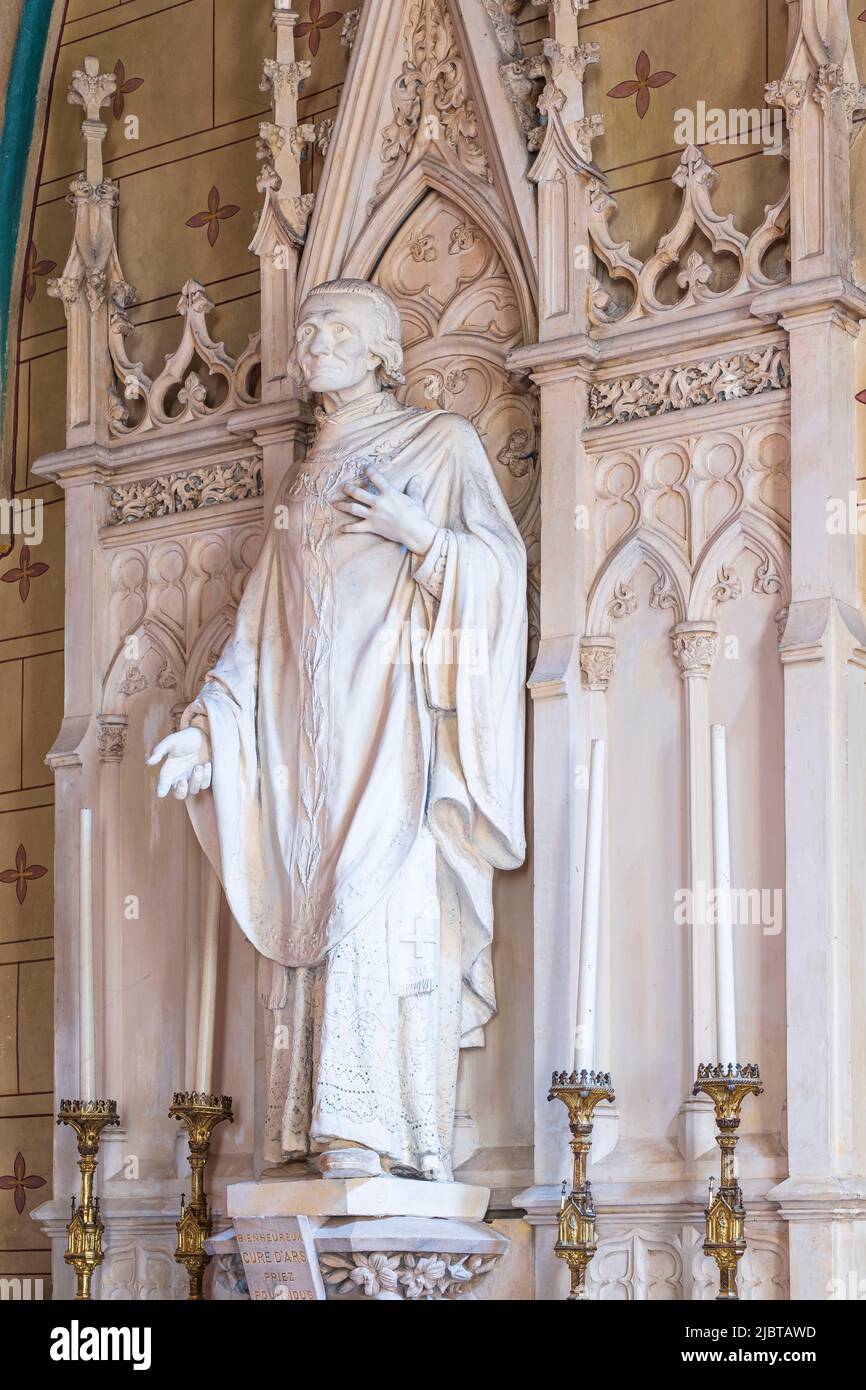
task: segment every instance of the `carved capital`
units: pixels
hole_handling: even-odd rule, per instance
[[[104,762],[121,762],[125,752],[128,727],[128,717],[119,715],[104,715],[97,718],[97,745],[100,760]]]
[[[614,668],[616,656],[616,640],[610,637],[583,637],[580,642],[580,661],[581,681],[583,688],[589,691],[606,693],[609,687]]]
[[[686,622],[677,625],[672,632],[673,656],[679,667],[683,679],[698,677],[705,678],[709,676],[718,647],[718,626],[713,622]]]

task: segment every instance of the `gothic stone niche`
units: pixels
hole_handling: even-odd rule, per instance
[[[529,612],[531,645],[538,632],[538,522],[537,406],[534,388],[511,377],[504,363],[509,350],[522,342],[521,314],[515,290],[495,246],[468,215],[436,191],[431,191],[395,235],[372,278],[395,298],[403,320],[406,385],[399,394],[406,403],[454,411],[470,419],[481,436],[499,482],[527,546],[529,562]]]

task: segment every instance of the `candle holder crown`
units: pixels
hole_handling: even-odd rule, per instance
[[[587,1173],[595,1108],[602,1101],[615,1102],[610,1073],[585,1069],[578,1071],[553,1072],[548,1100],[560,1100],[567,1107],[571,1139],[570,1143],[573,1159],[572,1191],[568,1192],[564,1182],[558,1221],[558,1238],[554,1248],[555,1255],[566,1261],[570,1272],[571,1289],[568,1300],[582,1300],[587,1298],[587,1269],[596,1251],[595,1232],[596,1215],[591,1186]]]
[[[90,1300],[93,1273],[103,1260],[102,1237],[104,1228],[99,1209],[99,1198],[95,1195],[94,1188],[101,1134],[105,1127],[119,1125],[120,1121],[115,1101],[111,1100],[60,1099],[56,1124],[69,1124],[76,1133],[79,1157],[78,1166],[81,1174],[80,1199],[77,1208],[75,1196],[71,1200],[71,1218],[67,1226],[67,1246],[64,1259],[76,1272],[76,1300]]]
[[[720,1063],[699,1065],[693,1091],[694,1096],[700,1093],[706,1094],[713,1101],[717,1125],[724,1130],[736,1129],[740,1121],[740,1112],[743,1101],[750,1094],[759,1095],[763,1093],[763,1085],[757,1064],[730,1063],[726,1066]]]
[[[739,1297],[737,1289],[737,1266],[746,1249],[745,1228],[745,1210],[741,1189],[734,1171],[734,1153],[738,1140],[741,1107],[748,1094],[760,1095],[764,1091],[757,1064],[699,1064],[693,1094],[705,1093],[713,1102],[718,1133],[716,1138],[721,1154],[721,1183],[715,1191],[710,1180],[708,1205],[705,1210],[706,1231],[704,1253],[713,1257],[719,1269],[720,1289],[717,1299],[734,1301]]]
[[[180,1218],[175,1225],[179,1236],[174,1258],[186,1268],[189,1281],[189,1300],[199,1301],[203,1299],[203,1276],[210,1257],[205,1250],[205,1242],[213,1232],[213,1222],[204,1187],[204,1175],[214,1128],[223,1121],[233,1122],[232,1097],[193,1091],[174,1093],[169,1116],[180,1120],[187,1132],[191,1175],[191,1193],[189,1203],[185,1203],[182,1195]]]

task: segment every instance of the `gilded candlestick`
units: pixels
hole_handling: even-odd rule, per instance
[[[570,1142],[573,1158],[572,1191],[564,1190],[558,1220],[558,1238],[554,1248],[555,1255],[568,1263],[571,1282],[568,1300],[585,1300],[588,1296],[586,1280],[588,1266],[596,1251],[595,1234],[596,1214],[587,1172],[592,1140],[593,1115],[596,1105],[603,1100],[613,1104],[615,1099],[610,1074],[584,1070],[578,1072],[554,1072],[548,1100],[559,1099],[567,1106],[572,1137]]]
[[[705,1212],[706,1235],[703,1251],[715,1259],[720,1275],[720,1290],[716,1300],[738,1300],[737,1267],[747,1248],[744,1228],[746,1215],[741,1190],[734,1171],[734,1153],[738,1139],[741,1107],[746,1095],[762,1095],[763,1088],[757,1064],[730,1064],[726,1068],[723,1064],[699,1066],[693,1094],[704,1093],[713,1100],[717,1127],[720,1132],[715,1138],[721,1152],[721,1180],[719,1188],[711,1195]]]
[[[187,1130],[191,1173],[191,1194],[189,1203],[185,1203],[182,1195],[180,1219],[177,1223],[178,1240],[174,1258],[185,1266],[189,1280],[189,1300],[198,1301],[203,1299],[203,1276],[210,1257],[205,1250],[205,1242],[212,1234],[213,1224],[204,1187],[204,1178],[212,1134],[217,1125],[225,1120],[233,1122],[232,1097],[211,1095],[199,1092],[179,1092],[174,1094],[169,1116],[179,1119]]]
[[[57,1123],[69,1124],[75,1130],[79,1155],[78,1165],[81,1173],[80,1201],[77,1207],[73,1196],[71,1218],[67,1226],[67,1247],[64,1257],[65,1262],[74,1268],[76,1275],[76,1300],[90,1300],[93,1271],[103,1262],[102,1236],[104,1229],[99,1210],[99,1200],[94,1191],[101,1132],[107,1126],[118,1125],[120,1121],[114,1100],[60,1100]]]

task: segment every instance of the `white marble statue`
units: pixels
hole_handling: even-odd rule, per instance
[[[260,953],[263,1000],[272,1014],[266,1157],[278,1161],[316,1154],[326,1175],[390,1171],[449,1179],[458,1049],[483,1044],[483,1027],[496,1008],[491,961],[493,869],[515,869],[523,859],[524,678],[526,627],[524,547],[474,427],[457,414],[401,406],[392,392],[403,381],[399,313],[387,294],[364,281],[340,280],[314,288],[300,310],[292,364],[322,401],[315,440],[303,463],[289,470],[238,611],[234,633],[177,731],[161,741],[148,761],[162,764],[157,793],[186,799],[195,830],[224,887],[232,915]]]

